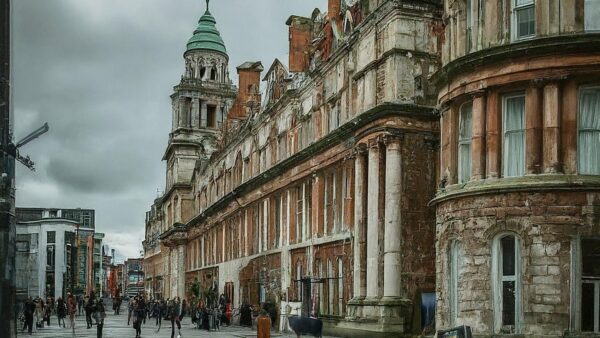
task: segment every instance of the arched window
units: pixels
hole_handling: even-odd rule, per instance
[[[464,183],[469,181],[471,176],[471,159],[472,115],[472,100],[460,106],[459,120],[458,143],[458,183]]]
[[[210,72],[210,79],[214,81],[217,79],[217,72],[215,67],[213,67],[215,66],[211,67]]]
[[[520,241],[518,237],[511,233],[506,233],[496,236],[493,242],[492,253],[492,271],[493,289],[492,289],[494,309],[494,327],[496,333],[519,333],[522,315],[521,292],[521,264]]]

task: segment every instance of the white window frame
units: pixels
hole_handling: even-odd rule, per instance
[[[344,292],[343,279],[344,281],[343,272],[343,261],[341,257],[337,259],[338,267],[338,315],[342,315],[345,313],[343,304],[344,300]]]
[[[583,267],[583,255],[581,241],[581,236],[577,236],[571,240],[571,296],[570,309],[571,307],[570,320],[570,330],[576,332],[581,332],[582,322],[581,305],[582,290],[583,284],[593,284],[595,289],[594,293],[595,297],[594,304],[594,331],[585,331],[586,334],[596,334],[600,332],[600,278],[596,277],[587,277],[582,275]],[[587,238],[589,239],[598,240],[597,238]]]
[[[515,281],[515,323],[514,334],[521,333],[521,329],[523,317],[522,300],[522,283],[521,242],[520,238],[517,234],[510,232],[504,232],[495,236],[492,243],[492,298],[493,302],[494,330],[495,333],[502,333],[502,320],[503,300],[502,289],[504,281]],[[503,267],[502,252],[500,241],[506,236],[512,236],[515,240],[515,276],[503,276],[502,269]]]
[[[462,168],[462,161],[460,157],[460,149],[462,145],[469,145],[469,151],[472,152],[472,136],[473,116],[473,101],[469,101],[462,104],[459,109],[458,131],[458,153],[459,157],[458,162],[458,182],[459,184],[468,182],[470,179],[470,175],[472,167],[472,156],[470,153],[470,161],[468,170],[468,174],[469,179],[464,180],[462,179],[463,173],[464,168]],[[470,134],[471,138],[467,138],[461,139],[461,130],[463,115],[463,109],[468,106],[470,106],[470,118],[471,124],[467,127],[471,129]]]
[[[518,5],[518,0],[511,0],[512,14],[511,18],[512,38],[513,41],[517,41],[530,39],[536,37],[535,24],[536,26],[535,13],[535,0],[530,0],[530,2],[525,4]],[[530,9],[528,8],[533,8],[534,14],[534,33],[529,35],[521,36],[518,35],[518,12],[520,11]]]
[[[502,177],[521,177],[525,175],[526,165],[526,148],[527,150],[526,141],[527,143],[526,134],[526,119],[527,109],[526,111],[527,100],[526,96],[524,92],[515,92],[517,93],[507,94],[502,97],[502,164]],[[519,97],[523,97],[524,101],[523,113],[522,120],[523,129],[519,130],[520,131],[514,130],[508,131],[508,133],[512,133],[521,132],[523,135],[523,175],[510,176],[506,176],[506,172],[507,154],[507,150],[505,146],[505,136],[507,133],[506,129],[507,101],[512,98],[516,98]]]
[[[583,132],[596,132],[596,131],[600,132],[600,130],[592,129],[588,129],[582,130],[580,123],[581,119],[581,101],[582,95],[584,91],[600,91],[600,86],[581,86],[578,91],[577,112],[577,170],[578,174],[583,175],[600,175],[600,173],[583,173],[581,169],[580,162],[581,157],[580,152],[580,134]],[[600,112],[597,113],[600,114]]]

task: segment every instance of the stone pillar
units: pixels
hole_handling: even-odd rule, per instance
[[[536,83],[535,83],[527,88],[526,93],[525,121],[526,135],[525,148],[526,166],[526,174],[539,174],[541,166],[542,144],[542,109],[540,91]]]
[[[560,110],[561,106],[560,93],[560,85],[556,81],[545,85],[543,89],[543,173],[557,173],[561,171],[561,166],[559,154],[560,144]]]
[[[578,84],[574,79],[569,79],[564,82],[562,89],[562,112],[573,112],[569,113],[561,114],[560,122],[560,144],[563,172],[566,174],[577,174],[577,122],[578,90]]]
[[[486,152],[485,154],[486,146],[485,142],[486,136],[486,97],[482,92],[473,98],[472,123],[472,167],[471,178],[475,180],[480,180],[485,178],[485,166]]]
[[[487,178],[498,178],[500,174],[500,159],[501,153],[500,149],[501,131],[500,119],[501,115],[500,108],[499,97],[496,92],[492,92],[487,95],[486,118],[486,172]]]
[[[354,254],[353,294],[353,299],[363,299],[366,294],[366,245],[365,220],[366,212],[365,208],[366,194],[366,148],[364,146],[358,148],[355,159],[355,173],[354,208],[354,246],[353,250]]]
[[[380,275],[379,274],[380,249],[379,232],[379,195],[380,189],[379,185],[380,173],[380,156],[381,146],[377,140],[372,140],[369,145],[368,160],[368,172],[367,219],[367,272],[366,278],[367,282],[366,291],[366,297],[371,298],[377,298],[379,294]]]
[[[400,207],[402,187],[401,158],[401,147],[400,140],[395,137],[386,138],[385,184],[385,208],[384,231],[384,274],[383,297],[401,297],[401,216]]]

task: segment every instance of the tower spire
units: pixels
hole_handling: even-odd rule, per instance
[[[209,1],[211,0],[206,0],[206,11],[209,11]]]

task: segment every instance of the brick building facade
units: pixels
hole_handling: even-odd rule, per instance
[[[467,324],[479,335],[506,334],[557,337],[567,335],[580,337],[586,332],[599,332],[600,274],[600,96],[598,77],[600,71],[600,37],[596,32],[600,27],[600,3],[596,1],[513,1],[492,0],[488,1],[445,1],[445,42],[442,55],[443,67],[436,76],[440,90],[438,95],[441,107],[441,172],[444,183],[433,202],[437,209],[437,326],[445,327]]]
[[[598,274],[600,241],[600,92],[597,81],[600,68],[599,5],[589,0],[452,0],[442,1],[392,0],[328,1],[327,13],[316,10],[308,17],[291,15],[288,19],[290,49],[288,67],[276,59],[265,73],[261,62],[247,62],[237,67],[240,82],[236,88],[229,79],[226,48],[207,10],[185,51],[186,70],[173,98],[173,128],[164,158],[167,162],[167,189],[147,213],[145,251],[148,278],[160,280],[150,291],[165,297],[191,297],[190,285],[214,286],[237,307],[243,302],[276,304],[280,311],[316,315],[325,321],[325,331],[350,336],[402,335],[468,324],[478,336],[513,334],[558,336],[600,331],[600,278]],[[266,85],[259,91],[261,75]]]
[[[359,334],[421,331],[420,311],[422,294],[435,293],[434,252],[435,210],[426,206],[436,193],[439,123],[435,114],[436,94],[426,80],[439,68],[437,31],[442,7],[434,1],[351,1],[330,0],[327,12],[314,11],[310,17],[292,16],[286,21],[290,34],[289,69],[276,59],[262,77],[266,84],[265,93],[260,93],[262,62],[247,62],[237,67],[239,86],[232,86],[227,73],[227,54],[210,11],[204,14],[184,56],[187,66],[181,84],[175,87],[173,98],[173,128],[165,157],[167,164],[167,189],[148,212],[145,239],[147,289],[157,284],[155,292],[163,297],[191,297],[190,286],[197,281],[204,288],[215,286],[237,307],[243,302],[276,304],[280,311],[317,315],[326,322],[326,330]],[[218,124],[209,125],[211,111],[203,105],[216,105]],[[201,68],[213,66],[212,57],[217,61],[216,75],[207,77]]]

